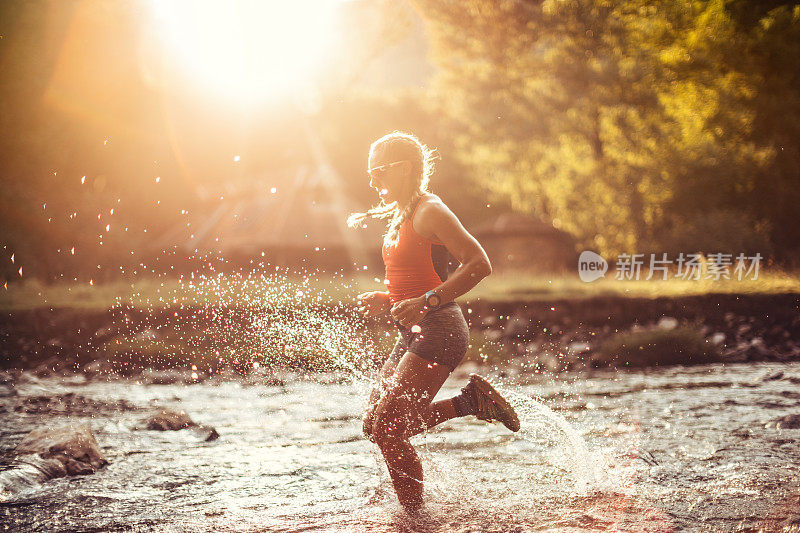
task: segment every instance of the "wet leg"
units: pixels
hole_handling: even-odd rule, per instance
[[[384,457],[400,503],[410,509],[418,508],[422,503],[422,467],[418,456],[408,440],[412,433],[411,428],[423,426],[427,427],[430,403],[450,373],[450,368],[440,365],[432,365],[412,352],[407,352],[398,365],[394,376],[395,382],[381,399],[375,412],[375,418],[372,434]]]
[[[409,427],[410,436],[416,435],[434,427],[439,424],[460,416],[456,411],[451,399],[447,399],[431,403],[427,409],[423,419],[419,420],[414,424]]]
[[[394,378],[397,367],[405,351],[405,346],[400,337],[394,348],[380,370],[377,382],[370,394],[367,407],[364,412],[362,418],[363,425],[362,429],[363,433],[367,439],[373,442],[372,433],[375,417],[375,411],[380,400],[394,381]]]

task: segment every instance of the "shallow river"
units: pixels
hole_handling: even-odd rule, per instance
[[[677,368],[633,373],[610,372],[545,378],[535,375],[508,375],[499,381],[521,414],[522,430],[514,435],[501,426],[468,418],[456,419],[414,439],[424,461],[427,505],[423,515],[409,518],[399,507],[377,448],[361,437],[360,415],[368,384],[336,380],[332,375],[287,377],[284,387],[211,380],[195,385],[142,385],[130,380],[69,385],[58,379],[30,380],[17,386],[19,395],[74,393],[108,402],[124,399],[143,408],[161,406],[185,410],[195,421],[216,427],[221,438],[207,443],[188,430],[162,432],[132,429],[148,411],[128,411],[85,417],[19,414],[9,405],[0,415],[0,449],[7,451],[39,424],[55,425],[78,419],[89,423],[110,464],[94,475],[56,479],[9,495],[0,504],[0,530],[27,531],[583,531],[610,530],[637,531],[776,529],[800,529],[800,430],[765,427],[775,418],[800,412],[800,363]],[[464,370],[449,379],[439,397],[453,395],[466,380]]]

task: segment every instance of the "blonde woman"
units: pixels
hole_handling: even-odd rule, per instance
[[[512,407],[484,378],[473,374],[461,393],[453,398],[432,403],[433,399],[449,375],[461,361],[467,349],[469,333],[462,311],[454,299],[470,290],[493,270],[483,248],[439,197],[428,191],[433,153],[412,134],[393,131],[371,144],[368,161],[370,184],[378,193],[381,203],[366,212],[351,215],[347,223],[356,227],[369,217],[388,220],[382,251],[386,272],[387,291],[362,293],[358,296],[360,312],[370,317],[389,311],[399,333],[394,348],[381,369],[379,382],[372,392],[362,425],[366,437],[378,445],[383,455],[400,503],[408,510],[416,510],[422,505],[423,477],[421,462],[409,441],[410,437],[452,418],[471,415],[487,421],[499,420],[511,431],[519,431],[519,420]],[[447,251],[461,263],[448,278],[446,268]]]

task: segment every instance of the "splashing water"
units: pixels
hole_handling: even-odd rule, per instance
[[[265,371],[284,370],[310,372],[331,371],[337,373],[339,380],[350,383],[366,408],[367,397],[376,377],[376,368],[391,348],[395,333],[377,328],[355,312],[355,306],[333,299],[326,288],[321,287],[313,273],[293,274],[276,269],[275,272],[257,271],[199,274],[162,296],[162,302],[191,312],[165,314],[169,324],[162,327],[179,336],[187,349],[200,353],[213,353],[214,363],[250,369],[256,367]],[[516,390],[512,384],[498,388],[515,406],[522,422],[522,430],[513,438],[531,441],[541,450],[550,450],[552,459],[571,473],[575,491],[582,494],[594,479],[593,464],[583,440],[564,418],[541,402]],[[343,278],[338,286],[331,286],[329,290],[353,297],[351,288]],[[158,347],[165,357],[176,356],[164,342]]]
[[[265,505],[255,494],[267,491],[257,473],[278,468],[273,488],[279,501],[299,496],[298,489],[312,483],[304,504],[313,506],[305,520],[318,525],[322,516],[340,517],[339,528],[372,523],[376,507],[393,515],[397,502],[379,449],[362,438],[359,407],[363,411],[380,362],[392,346],[396,332],[362,318],[344,298],[337,301],[311,275],[300,277],[277,271],[273,273],[256,272],[196,274],[154,301],[140,302],[141,316],[121,315],[123,331],[140,345],[149,342],[154,354],[148,362],[191,367],[199,385],[172,388],[169,397],[180,397],[187,410],[202,414],[223,435],[213,450],[170,450],[179,465],[203,464],[225,482],[218,490],[244,494],[241,498],[225,496],[226,507],[220,513],[249,515],[247,509]],[[584,495],[595,478],[594,462],[581,435],[562,416],[537,399],[532,390],[493,379],[501,393],[515,406],[523,425],[515,435],[496,424],[488,424],[470,417],[455,419],[412,439],[423,461],[426,494],[437,523],[462,519],[479,526],[500,520],[514,523],[514,515],[522,510],[530,517],[530,509]],[[224,373],[228,367],[256,375],[249,382],[257,391],[219,389],[213,375]],[[466,380],[465,373],[457,370],[440,393],[439,398],[451,397]],[[294,373],[280,390],[268,390],[268,372]],[[339,507],[325,497],[342,483],[350,487],[346,500]],[[133,403],[143,403],[151,388],[130,390]],[[246,450],[243,440],[268,442],[266,450]],[[348,294],[354,291],[344,280],[330,291]],[[397,518],[378,518],[378,530]],[[210,395],[214,397],[213,409],[204,409]],[[259,414],[255,406],[281,416]],[[126,460],[125,455],[112,458],[112,464]],[[354,490],[362,495],[357,505],[353,498]],[[142,491],[152,482],[140,479]],[[183,495],[191,501],[196,495],[190,491]],[[237,471],[229,473],[227,465],[236,465]],[[110,424],[107,430],[113,433],[118,425]],[[137,450],[121,448],[123,455]],[[245,462],[231,459],[243,455]],[[265,460],[267,467],[254,466]]]
[[[165,364],[186,362],[188,356],[204,371],[212,372],[218,368],[228,366],[240,369],[255,367],[266,371],[283,370],[306,371],[339,371],[352,378],[363,378],[376,356],[376,346],[365,320],[356,314],[354,306],[334,301],[319,287],[312,287],[312,275],[294,276],[277,271],[269,274],[260,271],[200,274],[182,282],[179,287],[160,296],[157,302],[146,301],[134,303],[147,310],[146,316],[125,326],[129,338],[147,333],[155,351]],[[163,305],[168,305],[168,312],[163,311]]]
[[[593,482],[597,479],[597,473],[594,468],[595,463],[587,448],[585,441],[563,416],[557,413],[540,401],[505,387],[497,387],[498,391],[510,402],[517,412],[520,419],[521,425],[519,438],[540,440],[541,434],[553,429],[556,433],[548,432],[545,439],[555,446],[567,447],[562,454],[573,475],[575,492],[580,495],[585,495]]]

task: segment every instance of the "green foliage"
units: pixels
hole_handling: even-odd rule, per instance
[[[477,224],[494,215],[494,211],[482,209],[484,193],[475,181],[464,179],[471,171],[464,163],[451,155],[457,152],[451,136],[456,124],[425,90],[407,89],[388,93],[349,91],[327,99],[324,111],[315,116],[315,124],[333,164],[348,187],[348,193],[364,207],[377,203],[375,191],[369,187],[369,180],[366,171],[369,148],[374,140],[394,130],[413,132],[423,143],[436,150],[435,171],[430,184],[431,190],[442,198],[455,213],[465,218],[467,224]]]
[[[660,366],[680,364],[701,364],[716,361],[719,356],[715,347],[706,340],[696,325],[684,325],[671,330],[655,328],[642,331],[630,331],[618,333],[602,342],[598,349],[600,361],[619,367],[637,367]]]
[[[449,114],[462,122],[456,142],[463,162],[472,167],[491,197],[507,199],[516,210],[537,213],[577,237],[579,247],[591,247],[605,254],[691,249],[699,245],[705,251],[796,253],[800,227],[790,222],[800,194],[798,135],[800,112],[800,71],[795,62],[800,53],[800,7],[790,3],[772,3],[769,7],[749,2],[672,0],[608,2],[597,0],[504,1],[488,3],[477,0],[450,2],[415,0],[421,14],[427,19],[433,43],[432,56],[442,70],[436,85]],[[713,238],[699,238],[713,227]]]

